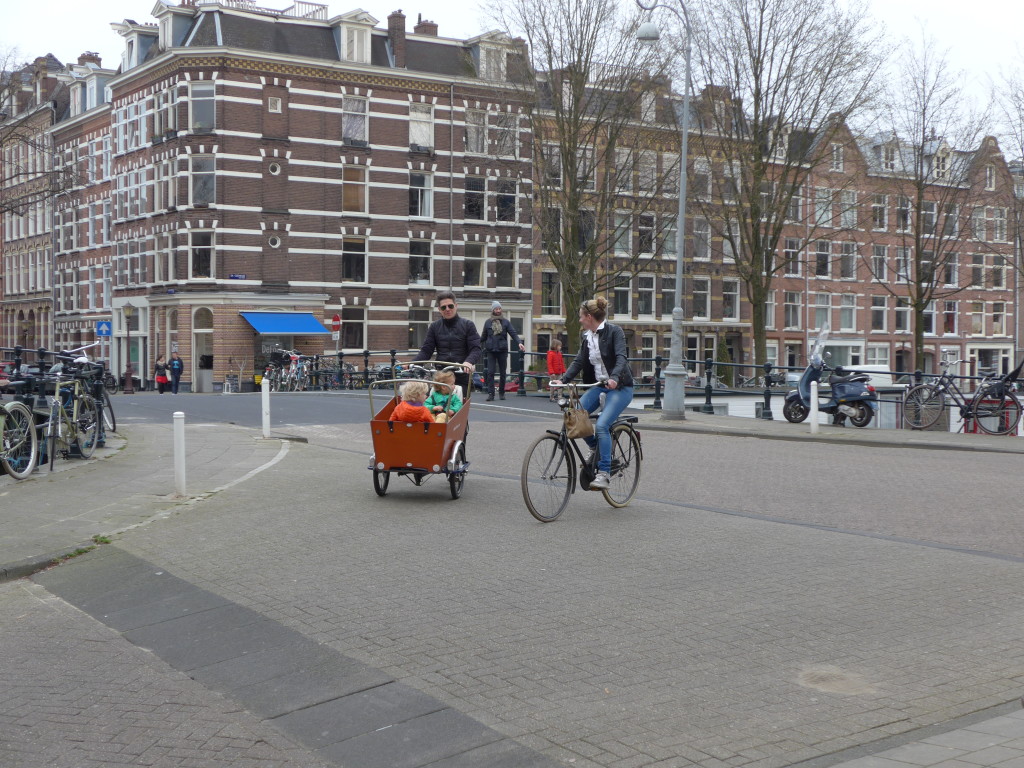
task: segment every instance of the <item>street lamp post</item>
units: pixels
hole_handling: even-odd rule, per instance
[[[134,307],[129,301],[123,307],[123,313],[126,321],[127,349],[125,369],[125,382],[123,390],[123,394],[135,394],[133,382],[133,368],[131,358],[131,339],[130,334],[131,326],[131,322],[134,312]]]
[[[690,118],[691,30],[687,13],[683,0],[679,0],[680,11],[676,11],[674,7],[657,3],[646,5],[640,0],[635,1],[642,10],[650,11],[662,7],[672,11],[683,23],[686,38],[684,52],[685,58],[683,98],[681,113],[676,115],[680,128],[680,154],[679,193],[676,232],[677,239],[674,301],[675,305],[672,314],[672,330],[669,363],[665,370],[665,393],[663,398],[662,419],[680,420],[685,419],[685,385],[687,373],[683,363],[683,271],[684,267],[687,185],[688,138]],[[637,40],[652,44],[660,39],[660,32],[653,22],[646,22],[637,29]]]

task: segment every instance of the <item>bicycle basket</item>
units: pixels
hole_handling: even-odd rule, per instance
[[[270,355],[270,363],[277,365],[283,365],[291,361],[288,353],[280,351],[273,351]]]

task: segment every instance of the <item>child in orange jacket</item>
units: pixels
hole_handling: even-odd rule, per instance
[[[416,422],[434,422],[434,417],[430,410],[423,405],[430,391],[430,385],[424,381],[409,381],[402,385],[399,391],[399,396],[402,402],[397,405],[390,416],[390,421]]]

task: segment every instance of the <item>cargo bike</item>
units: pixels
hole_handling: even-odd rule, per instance
[[[465,445],[470,407],[471,391],[461,392],[463,406],[445,422],[406,422],[389,420],[399,401],[399,386],[413,378],[429,379],[434,371],[424,366],[432,364],[441,370],[456,372],[463,371],[461,364],[438,361],[415,361],[403,373],[403,377],[369,382],[373,451],[368,468],[372,471],[374,489],[378,496],[386,496],[392,474],[408,478],[415,486],[421,486],[433,475],[444,475],[448,481],[452,499],[458,499],[461,495],[469,463]],[[374,394],[381,391],[386,387],[393,389],[392,396],[377,410]],[[459,387],[431,382],[433,386],[455,390]]]

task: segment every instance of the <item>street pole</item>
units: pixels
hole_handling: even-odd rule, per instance
[[[133,382],[133,370],[131,358],[131,339],[130,335],[131,325],[131,320],[134,313],[134,307],[130,302],[126,302],[123,308],[123,313],[126,321],[127,351],[125,369],[125,383],[123,389],[123,394],[135,394]]]
[[[672,314],[672,328],[669,363],[665,370],[665,387],[662,409],[662,418],[668,420],[685,420],[685,385],[687,373],[683,363],[684,330],[683,285],[686,217],[688,140],[690,118],[691,30],[684,2],[679,0],[680,11],[676,11],[674,7],[657,3],[647,6],[640,0],[636,0],[638,6],[647,12],[662,7],[672,11],[682,21],[686,37],[685,47],[683,100],[681,114],[677,113],[677,121],[680,126],[680,152],[679,193],[676,230],[677,241],[675,275],[674,308]],[[638,27],[637,36],[641,42],[655,42],[661,37],[657,28],[652,22],[647,22]]]

